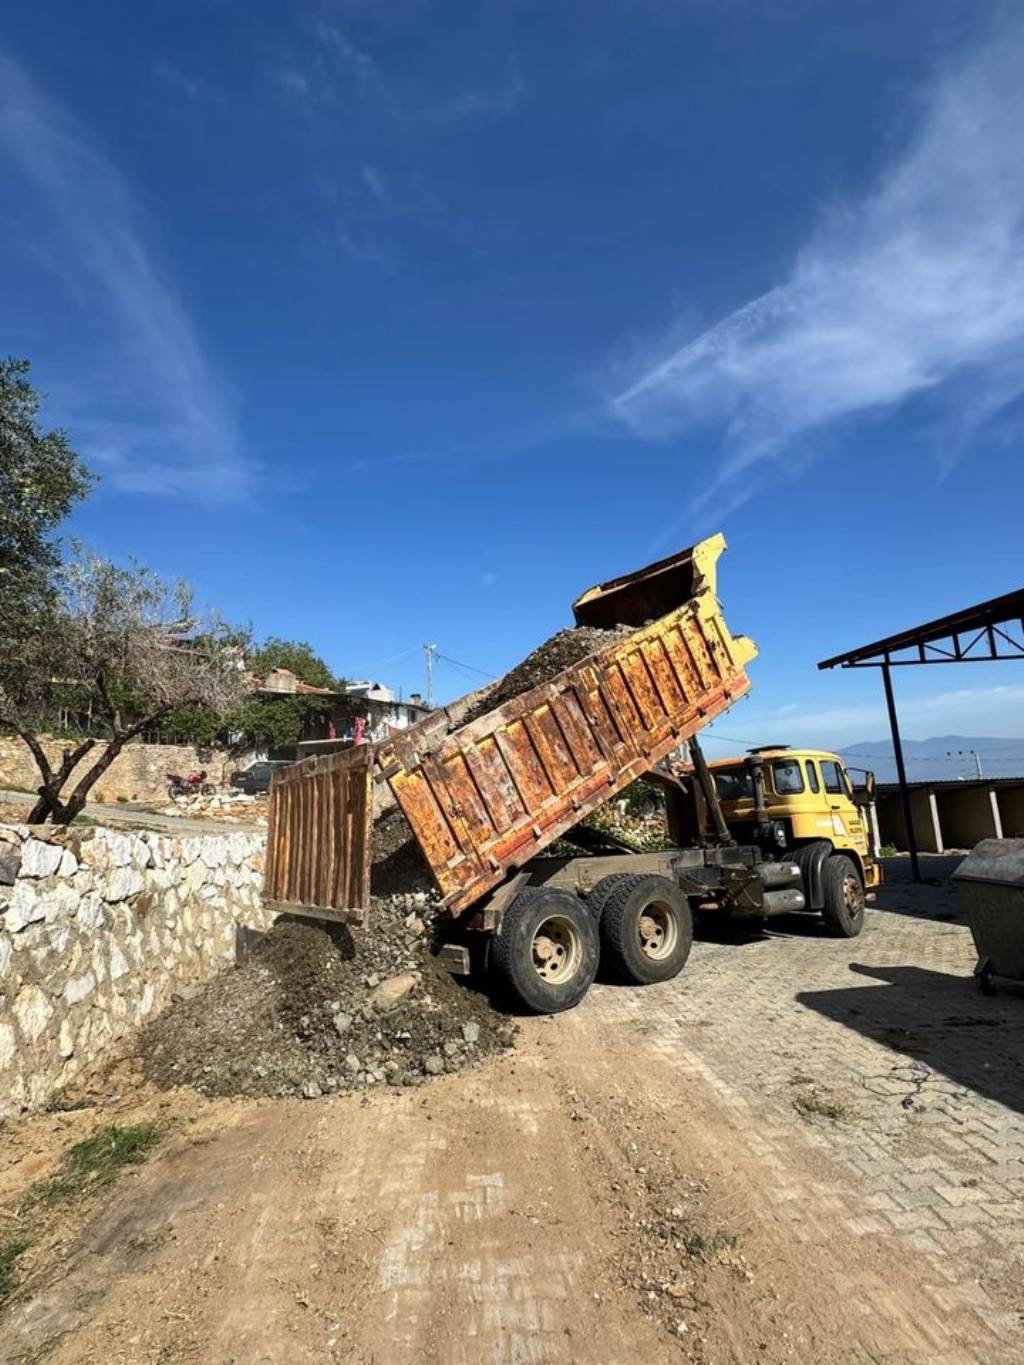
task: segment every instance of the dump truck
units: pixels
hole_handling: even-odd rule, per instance
[[[883,876],[868,811],[874,801],[875,775],[865,770],[862,783],[853,783],[841,756],[834,752],[776,744],[753,747],[739,758],[721,758],[707,765],[729,834],[740,843],[756,843],[772,851],[780,864],[795,863],[801,875],[789,887],[790,895],[779,894],[766,906],[752,906],[753,913],[767,916],[794,910],[819,912],[832,936],[855,937],[863,928],[865,903],[873,898]]]
[[[692,940],[694,911],[767,915],[780,905],[797,910],[804,880],[800,862],[781,858],[768,830],[742,844],[731,835],[696,735],[750,690],[747,666],[758,652],[750,638],[730,632],[716,596],[717,563],[726,542],[717,534],[680,553],[585,591],[572,605],[576,626],[607,632],[605,644],[544,682],[483,712],[459,704],[437,710],[384,742],[316,756],[274,774],[271,787],[264,899],[271,910],[360,925],[372,933],[370,916],[374,791],[389,790],[405,818],[441,895],[445,964],[455,972],[484,968],[521,1007],[546,1014],[570,1008],[585,995],[600,965],[626,981],[643,984],[670,979],[685,966]],[[588,828],[585,819],[642,775],[663,785],[673,848],[640,854]]]

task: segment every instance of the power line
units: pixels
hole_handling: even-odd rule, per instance
[[[453,659],[449,656],[439,653],[437,657],[454,666],[482,676],[491,680],[495,680],[499,676]]]

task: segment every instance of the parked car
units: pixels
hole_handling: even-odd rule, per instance
[[[230,782],[231,787],[247,794],[264,794],[268,792],[272,776],[277,769],[289,766],[289,762],[280,760],[267,760],[254,763],[249,768],[237,771],[231,775]]]

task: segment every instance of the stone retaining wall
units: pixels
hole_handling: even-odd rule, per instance
[[[260,895],[265,841],[263,834],[243,833],[181,837],[146,832],[129,834],[101,828],[0,826],[0,1116],[42,1106],[91,1062],[113,1052],[118,1042],[168,1003],[173,993],[204,981],[235,960],[242,929],[266,929],[274,917],[261,906]]]
[[[198,750],[192,745],[164,745],[133,742],[127,745],[98,780],[90,795],[90,800],[112,802],[119,800],[147,802],[166,799],[168,772],[186,774],[205,769],[212,783],[221,787],[235,769],[247,767],[254,755],[229,757],[224,750]],[[40,784],[39,772],[27,747],[18,737],[0,735],[0,786],[35,792]],[[74,746],[76,741],[40,735],[40,741],[50,763],[58,766],[65,750]],[[99,740],[77,766],[64,790],[70,792],[76,779],[81,777],[105,750],[106,744]]]

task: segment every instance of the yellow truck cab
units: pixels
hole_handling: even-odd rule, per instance
[[[871,844],[870,827],[863,808],[872,798],[873,776],[867,773],[865,784],[855,788],[840,757],[832,752],[775,745],[751,750],[743,757],[717,760],[708,764],[721,810],[733,839],[759,845],[767,856],[779,861],[790,860],[799,867],[806,909],[820,910],[830,930],[845,937],[858,933],[863,922],[863,907],[883,878]]]

